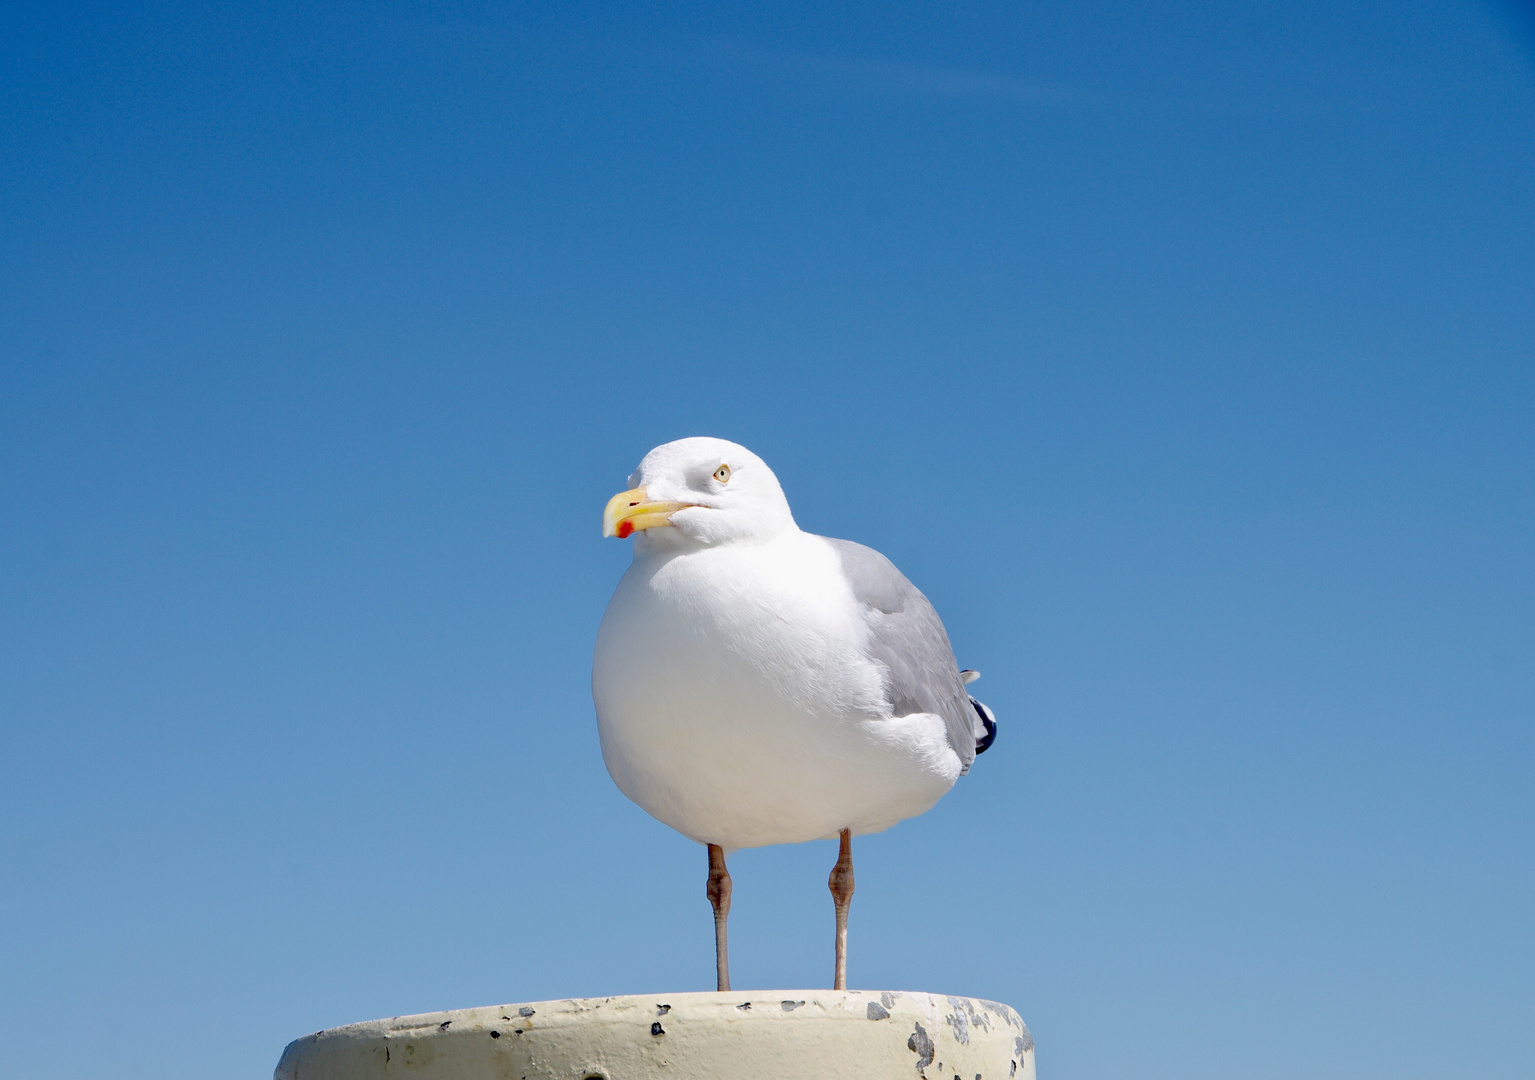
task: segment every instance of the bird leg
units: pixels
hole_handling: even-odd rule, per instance
[[[706,891],[714,912],[717,964],[717,989],[724,992],[730,989],[726,924],[730,905],[732,883],[727,868],[723,849],[719,845],[708,844],[709,872]]]
[[[854,887],[854,878],[851,854],[851,829],[843,829],[840,833],[840,843],[839,858],[830,875],[828,884],[834,899],[836,925],[834,990],[846,990],[846,958],[847,918]]]

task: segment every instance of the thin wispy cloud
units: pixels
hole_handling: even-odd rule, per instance
[[[1044,80],[1026,79],[1002,72],[834,53],[811,53],[767,48],[734,39],[704,39],[685,54],[677,53],[676,58],[747,68],[796,78],[838,92],[880,95],[908,95],[941,98],[988,98],[1035,104],[1095,104],[1095,96],[1078,89]]]
[[[1203,92],[1162,79],[1153,85],[1090,88],[1037,77],[1026,77],[999,71],[839,53],[820,53],[775,49],[737,39],[699,38],[690,46],[667,50],[662,55],[676,63],[728,68],[733,74],[792,79],[827,93],[874,96],[985,101],[1059,108],[1107,109],[1143,113],[1252,117],[1286,121],[1331,113],[1379,113],[1401,108],[1402,103],[1358,91],[1324,95],[1297,89],[1287,93],[1258,92],[1237,83],[1223,83],[1218,93]]]

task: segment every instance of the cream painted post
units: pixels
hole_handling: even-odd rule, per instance
[[[366,1022],[327,1030],[294,1041],[286,1049],[275,1072],[276,1080],[633,1080],[648,1077],[682,1080],[1035,1080],[1033,1038],[1017,1013],[1007,1006],[977,999],[908,992],[799,990],[671,994],[566,1000],[477,1008]]]

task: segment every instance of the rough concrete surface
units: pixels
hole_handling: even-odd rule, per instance
[[[564,1000],[458,1010],[358,1023],[315,1033],[290,1043],[275,1071],[276,1080],[373,1080],[390,1077],[414,1080],[629,1080],[640,1077],[710,1080],[901,1078],[915,1080],[1035,1080],[1033,1038],[1017,1013],[1007,1006],[978,999],[909,992],[796,990],[671,994]]]

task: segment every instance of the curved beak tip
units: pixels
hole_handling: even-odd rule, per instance
[[[624,538],[633,533],[632,521],[627,520],[645,500],[646,496],[645,488],[641,487],[614,495],[605,506],[602,524],[602,536]]]
[[[619,493],[611,498],[604,509],[602,533],[604,537],[627,538],[637,531],[670,524],[670,518],[672,514],[690,504],[664,501],[651,501],[645,488],[641,487]]]

